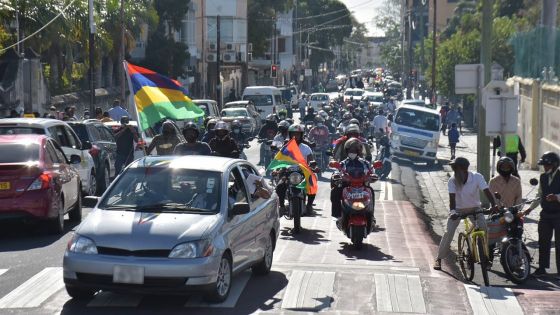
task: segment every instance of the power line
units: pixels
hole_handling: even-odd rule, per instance
[[[371,3],[371,0],[369,0],[360,4],[347,8],[329,12],[316,15],[308,16],[301,17],[297,18],[290,17],[286,18],[278,18],[275,20],[279,21],[288,22],[303,20],[316,18],[326,16],[332,15],[338,13],[343,12]],[[270,21],[270,19],[254,19],[257,21]]]

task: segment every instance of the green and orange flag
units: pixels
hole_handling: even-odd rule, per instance
[[[167,118],[175,120],[196,119],[204,116],[204,111],[194,104],[191,99],[187,96],[188,92],[176,81],[148,69],[137,66],[127,63],[126,68],[130,79],[131,87],[138,115],[139,124],[143,130],[153,126],[163,119]]]

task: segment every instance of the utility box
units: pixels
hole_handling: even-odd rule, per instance
[[[514,95],[512,88],[506,85],[504,81],[492,81],[483,89],[483,105],[486,110],[486,136],[492,136],[512,134],[517,134],[519,98],[518,96]]]

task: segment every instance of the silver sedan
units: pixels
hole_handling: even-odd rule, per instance
[[[242,160],[203,156],[165,157],[145,157],[133,163],[120,175],[101,198],[88,197],[85,203],[96,204],[95,208],[77,229],[64,255],[64,280],[68,294],[74,298],[89,298],[99,290],[156,293],[179,293],[192,290],[204,293],[208,301],[219,302],[225,300],[231,288],[233,275],[247,268],[260,275],[269,273],[279,229],[278,201],[275,194],[268,200],[254,195],[254,180],[259,174],[253,165]]]

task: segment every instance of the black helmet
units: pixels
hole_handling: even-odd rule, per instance
[[[552,165],[554,164],[559,165],[560,163],[560,158],[557,153],[550,151],[546,152],[545,152],[538,161],[537,165]]]
[[[502,166],[506,165],[510,165],[511,169],[515,169],[515,164],[513,160],[511,158],[507,157],[502,157],[498,160],[497,165],[497,169],[500,170]]]
[[[192,130],[195,131],[197,137],[199,136],[200,132],[197,125],[194,122],[190,121],[192,122],[188,122],[184,127],[182,131],[183,135],[185,135],[188,130]]]
[[[349,150],[354,148],[357,149],[358,152],[361,152],[363,148],[363,144],[359,140],[355,138],[351,138],[345,142],[344,147],[345,152],[348,153]]]

